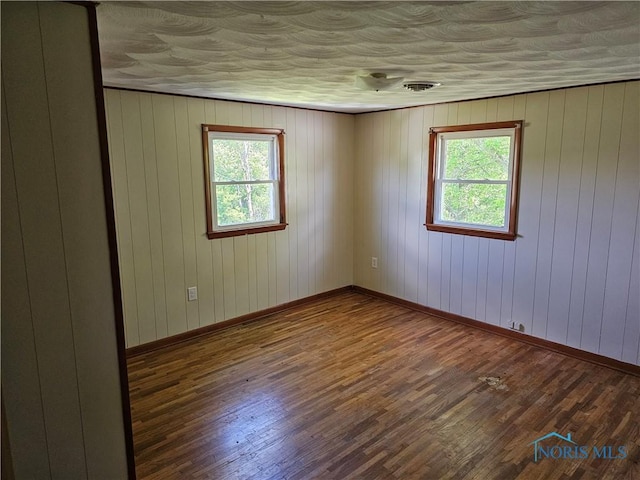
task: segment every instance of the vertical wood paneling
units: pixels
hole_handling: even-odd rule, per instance
[[[23,3],[12,7],[10,21],[5,22],[5,10],[3,5],[3,37],[12,39],[10,48],[3,48],[2,76],[11,141],[15,180],[36,352],[38,358],[39,378],[51,476],[55,478],[85,477],[87,473],[70,305],[67,272],[56,171],[55,156],[49,113],[48,90],[42,45],[39,5]],[[23,462],[31,456],[22,451]],[[34,142],[33,131],[38,131],[38,139]],[[45,231],[47,242],[42,241]]]
[[[224,312],[224,319],[238,317],[236,299],[236,273],[235,250],[235,237],[221,239],[221,263],[223,278]]]
[[[621,359],[625,332],[627,307],[636,228],[635,222],[638,212],[638,199],[640,195],[640,145],[638,140],[640,109],[639,82],[625,84],[621,131],[619,138],[618,166],[615,183],[615,191],[611,225],[611,234],[607,267],[599,352],[607,356]]]
[[[353,240],[354,232],[354,207],[353,182],[355,158],[354,139],[355,125],[354,118],[349,115],[339,115],[338,120],[339,129],[338,134],[339,147],[336,156],[339,160],[345,153],[349,161],[336,160],[339,167],[339,177],[341,181],[340,192],[343,204],[348,207],[336,212],[336,217],[340,219],[342,225],[338,252],[341,259],[342,270],[340,278],[351,286],[354,282],[353,266],[354,248]]]
[[[538,232],[538,251],[537,256],[532,328],[533,335],[546,338],[547,330],[553,246],[558,178],[562,137],[562,128],[564,120],[565,96],[565,90],[551,92],[549,98],[549,108],[547,117],[545,151],[542,178],[542,199],[540,209],[540,226]],[[521,181],[525,182],[526,178],[522,177]]]
[[[232,241],[233,245],[233,254],[232,258],[233,262],[228,263],[229,267],[233,265],[235,280],[235,299],[236,309],[233,316],[242,315],[248,313],[250,309],[249,276],[248,240],[246,235],[243,236],[233,237]]]
[[[289,258],[289,298],[298,298],[298,257],[299,237],[298,233],[300,226],[298,218],[299,214],[297,182],[298,172],[299,153],[297,144],[299,140],[298,133],[298,125],[296,119],[296,111],[287,108],[285,111],[286,120],[287,144],[287,156],[288,160],[285,167],[287,171],[286,175],[286,187],[288,192],[287,201],[289,224],[288,230],[289,236],[288,254]]]
[[[317,221],[317,211],[313,207],[316,200],[315,196],[317,178],[315,151],[315,132],[317,127],[316,122],[317,116],[310,114],[307,118],[307,131],[310,133],[307,135],[306,162],[307,180],[306,182],[307,186],[306,197],[307,197],[308,241],[309,248],[307,262],[308,290],[309,292],[317,291],[317,281],[316,274],[318,270],[316,263],[316,248],[317,236],[311,232],[319,231]]]
[[[39,5],[49,115],[59,203],[73,345],[87,478],[121,477],[124,472],[124,430],[121,424],[122,414],[120,390],[120,373],[115,358],[116,349],[115,314],[111,284],[110,258],[102,170],[98,116],[93,85],[92,52],[88,41],[90,34],[86,10],[66,5],[61,8],[51,2]],[[153,309],[153,294],[148,287],[140,301],[149,312]],[[144,251],[142,263],[146,271],[150,268],[148,251]],[[69,478],[77,467],[65,465]],[[147,221],[142,211],[140,223]]]
[[[487,286],[485,310],[485,321],[490,324],[499,325],[501,317],[502,294],[504,263],[504,246],[502,242],[491,239],[488,246],[487,267]]]
[[[267,236],[267,250],[268,272],[268,300],[267,305],[275,305],[278,303],[277,298],[277,264],[276,236],[274,232],[270,232]]]
[[[120,108],[122,123],[122,132],[127,132],[128,141],[123,134],[124,146],[124,168],[123,172],[126,176],[126,186],[130,219],[131,253],[132,263],[124,268],[133,269],[133,280],[135,284],[135,299],[129,300],[136,305],[136,309],[139,339],[140,343],[148,342],[157,337],[155,318],[154,297],[151,262],[151,251],[148,247],[149,225],[145,170],[145,163],[138,160],[143,157],[140,106],[138,99],[128,92],[121,92],[121,98],[125,96],[125,101],[121,102]]]
[[[521,164],[521,176],[519,206],[519,218],[528,220],[519,222],[518,229],[517,249],[515,263],[514,296],[512,320],[524,324],[526,333],[532,331],[535,286],[536,276],[536,264],[540,214],[542,194],[542,184],[549,96],[547,92],[527,96],[525,116],[527,120],[523,134],[523,158]]]
[[[121,262],[129,346],[161,338],[352,283],[353,241],[353,160],[354,120],[352,116],[277,107],[119,91],[106,89],[109,112],[108,133],[112,144],[118,231],[123,246]],[[206,239],[201,134],[201,123],[230,125],[269,126],[286,129],[285,157],[288,227],[285,231],[212,240]],[[198,301],[187,301],[186,287],[198,286]]]
[[[248,238],[249,246],[249,251],[253,254],[254,260],[251,265],[250,270],[250,278],[255,294],[251,299],[251,311],[266,309],[269,305],[268,300],[269,291],[268,284],[268,266],[267,247],[268,237],[264,235],[262,236],[251,236]]]
[[[380,236],[379,249],[380,253],[378,257],[379,284],[383,291],[387,291],[389,282],[390,275],[387,270],[386,266],[389,262],[388,255],[388,249],[389,241],[388,234],[389,230],[393,228],[389,225],[390,197],[389,198],[391,172],[393,163],[390,151],[390,145],[391,137],[390,130],[391,116],[389,112],[381,114],[382,123],[381,138],[381,178],[381,187],[379,196],[380,220],[380,229],[376,234]]]
[[[573,260],[567,340],[567,344],[580,349],[580,341],[583,315],[588,259],[590,243],[591,222],[594,204],[594,194],[600,137],[601,121],[604,86],[589,87],[584,140],[577,219]]]
[[[581,172],[587,108],[588,91],[585,87],[567,90],[558,180],[558,188],[555,219],[549,298],[549,317],[547,331],[547,338],[558,343],[566,343],[568,326],[570,295],[573,267],[573,256],[566,253],[574,251]]]
[[[152,95],[153,116],[156,144],[156,155],[158,170],[158,186],[160,198],[160,206],[164,261],[164,270],[167,310],[168,335],[172,335],[186,330],[188,325],[186,307],[184,251],[182,225],[180,187],[174,104],[173,98],[165,96]],[[121,218],[120,213],[116,212],[117,218]]]
[[[475,315],[476,305],[477,285],[478,281],[477,274],[478,258],[479,248],[477,239],[469,237],[464,239],[463,248],[463,261],[461,303],[461,314],[468,317],[472,317]]]
[[[147,212],[149,229],[148,233],[150,254],[151,256],[154,299],[154,312],[156,337],[161,338],[167,336],[168,332],[166,298],[166,290],[164,268],[164,244],[162,236],[162,225],[160,211],[160,198],[158,182],[158,172],[156,158],[155,127],[154,128],[152,98],[150,94],[139,95],[139,103],[141,116],[142,146],[145,177],[145,184],[147,195]],[[107,90],[106,95],[114,93]]]
[[[486,308],[487,300],[488,278],[488,271],[489,251],[490,239],[483,238],[478,240],[478,259],[477,276],[478,282],[476,286],[476,296],[475,315],[471,317],[479,320],[486,321]]]
[[[387,194],[388,204],[388,209],[386,223],[389,227],[391,233],[388,235],[384,266],[383,267],[387,276],[387,287],[390,293],[397,296],[402,296],[400,291],[401,285],[398,274],[399,264],[398,251],[400,242],[399,225],[400,219],[399,211],[400,183],[400,177],[403,165],[407,160],[402,158],[401,151],[401,143],[402,113],[398,110],[390,112],[389,119],[390,139],[388,160],[390,165],[388,190]]]
[[[332,250],[334,254],[332,262],[337,278],[352,279],[353,258],[351,254],[352,241],[351,237],[353,202],[353,178],[349,171],[353,161],[352,152],[353,135],[346,132],[352,128],[353,122],[349,121],[350,117],[339,116],[333,124],[332,128],[333,134],[333,156],[334,160],[333,170],[336,180],[335,198],[331,214],[337,219],[335,227],[345,234],[338,236],[334,236],[335,245]],[[334,161],[342,155],[346,155],[352,161],[340,162]],[[347,194],[351,190],[351,195]],[[345,137],[348,141],[344,142]]]
[[[183,97],[178,97],[173,100],[176,145],[178,180],[180,200],[180,211],[184,272],[184,289],[197,285],[198,273],[197,274],[198,265],[196,261],[196,247],[195,243],[192,172],[192,161],[190,135],[190,131],[193,127],[189,123],[187,99]],[[188,301],[186,294],[183,290],[183,297],[185,301],[187,328],[192,329],[200,326],[199,318],[198,303],[194,301]]]
[[[365,140],[371,128],[371,123],[374,116],[367,116],[364,120],[357,122],[355,130],[356,157],[363,160],[355,165],[354,180],[354,209],[361,212],[364,208],[364,201],[373,197],[369,191],[371,187],[372,181],[368,174],[372,168],[366,168],[372,161],[370,152],[366,152],[367,144]],[[357,277],[355,281],[362,285],[370,285],[371,272],[372,268],[366,268],[367,257],[373,256],[371,241],[368,237],[359,236],[353,239],[355,245],[354,268]],[[356,232],[364,228],[366,219],[361,216],[354,217],[354,225]]]
[[[23,246],[13,160],[4,90],[5,86],[3,75],[2,98],[2,176],[2,213],[1,217],[2,225],[2,310],[4,318],[14,319],[2,322],[2,360],[5,365],[2,374],[2,390],[3,402],[9,418],[20,419],[18,428],[8,424],[12,449],[14,453],[13,466],[16,478],[52,478],[47,455],[41,453],[47,451],[47,442],[34,329],[29,296],[25,254]],[[23,452],[37,452],[30,459],[22,459]],[[7,360],[20,369],[7,367]]]
[[[129,205],[129,197],[126,167],[126,159],[124,141],[124,131],[122,119],[122,108],[120,100],[120,92],[109,92],[105,98],[107,119],[111,127],[109,131],[109,148],[113,187],[115,215],[128,221],[117,222],[117,232],[119,263],[121,278],[123,307],[125,319],[125,326],[127,346],[137,345],[140,341],[139,334],[137,297],[133,253],[133,244],[131,232],[131,215]]]
[[[405,254],[403,261],[405,266],[404,279],[404,298],[414,302],[418,301],[420,254],[420,250],[422,245],[420,233],[421,229],[421,204],[412,200],[421,197],[420,187],[422,182],[415,180],[421,178],[422,168],[421,148],[423,127],[423,113],[421,109],[413,108],[408,111],[408,118],[406,154],[408,158],[408,167],[406,172],[404,205],[406,210],[405,229],[405,236],[407,240],[404,245]]]
[[[450,274],[449,285],[450,283],[449,302],[449,309],[452,313],[461,314],[462,302],[463,266],[464,268],[464,250],[465,240],[463,236],[453,236],[451,239],[450,246],[451,250],[449,256]]]
[[[419,203],[418,218],[416,219],[419,235],[418,266],[418,297],[417,302],[423,304],[427,304],[427,300],[430,289],[429,284],[429,274],[428,263],[424,260],[429,258],[431,245],[429,232],[423,227],[426,216],[427,172],[426,150],[424,146],[428,140],[428,130],[433,126],[433,119],[434,111],[433,107],[428,107],[415,110],[422,113],[422,127],[416,139],[416,145],[411,144],[410,149],[411,153],[415,150],[416,160],[420,162],[419,187]],[[415,197],[410,197],[410,200]]]
[[[370,218],[373,226],[371,237],[371,257],[378,257],[378,264],[380,268],[381,257],[383,257],[383,242],[382,237],[384,229],[383,227],[385,202],[383,200],[385,180],[384,173],[385,158],[384,135],[375,135],[373,139],[369,142],[367,136],[361,140],[372,147],[368,151],[371,159],[371,163],[365,162],[364,168],[369,170],[373,187],[369,197],[363,200],[365,210],[367,202],[371,202],[372,215],[362,216],[363,222]],[[381,273],[381,268],[371,270],[371,282],[372,288],[383,289],[383,276]],[[384,128],[384,123],[385,113],[372,114],[374,131],[382,132]],[[371,263],[370,258],[365,258],[365,268],[370,267]]]
[[[407,187],[409,179],[407,178],[409,167],[408,149],[409,111],[408,109],[401,110],[399,145],[399,157],[400,157],[398,194],[398,210],[396,214],[398,221],[397,233],[398,238],[403,240],[397,242],[397,282],[399,286],[398,292],[400,297],[405,298],[407,289],[406,279],[405,275],[406,271],[406,251],[415,247],[415,243],[404,241],[407,237],[407,219],[410,209],[407,200]]]
[[[357,284],[433,307],[505,327],[513,320],[524,325],[526,333],[634,363],[638,362],[640,335],[637,237],[638,201],[638,81],[621,84],[578,88],[414,109],[422,114],[424,131],[414,128],[413,109],[408,110],[411,120],[407,123],[403,111],[359,115],[356,120],[356,176],[363,175],[356,184],[356,228],[353,245],[370,250],[361,255],[356,251],[355,274]],[[414,170],[414,158],[421,158],[421,171],[425,172],[428,146],[424,140],[428,126],[507,120],[524,119],[518,239],[514,242],[459,236],[424,230],[424,219],[414,220],[417,207],[424,216],[426,184]],[[371,270],[369,256],[374,254],[376,241],[381,252],[378,270]],[[420,234],[416,236],[413,230],[419,222]],[[417,265],[417,287],[412,285],[416,270]]]
[[[439,261],[440,265],[440,300],[441,310],[449,311],[451,307],[450,301],[451,281],[452,248],[452,239],[447,235],[442,235],[441,240],[442,244],[441,257]]]
[[[334,179],[336,175],[336,163],[328,160],[335,155],[336,146],[333,143],[335,139],[332,126],[334,122],[333,121],[330,113],[323,113],[320,118],[321,124],[321,129],[317,142],[319,142],[321,156],[319,159],[321,166],[321,188],[318,192],[325,204],[331,207],[322,212],[322,224],[331,223],[333,214],[333,203],[337,200],[333,193],[337,187]],[[335,252],[334,239],[330,229],[323,230],[322,241],[323,246],[321,256],[323,285],[329,285],[335,283],[333,256]],[[353,187],[355,181],[355,177],[350,178],[352,194],[350,198],[354,198]],[[354,120],[351,125],[356,125]]]
[[[591,225],[590,241],[584,302],[584,314],[581,335],[580,347],[594,353],[599,350],[603,313],[607,268],[612,230],[612,219],[615,191],[615,182],[617,173],[625,87],[624,83],[605,86],[602,110],[602,117],[596,174]]]
[[[2,4],[2,294],[2,393],[11,447],[12,464],[17,478],[126,478],[126,460],[111,275],[99,128],[101,112],[97,109],[90,39],[90,16],[85,7],[58,2]]]
[[[295,194],[296,200],[297,250],[296,264],[297,266],[297,293],[298,297],[306,297],[309,293],[309,279],[308,274],[310,243],[309,232],[309,215],[307,171],[309,159],[307,155],[307,136],[297,135],[294,153],[296,171],[295,175],[296,179],[296,187]],[[309,131],[307,122],[308,116],[306,111],[298,109],[294,115],[297,129]]]
[[[195,255],[197,278],[195,283],[198,287],[198,301],[197,301],[199,325],[204,326],[212,324],[216,321],[216,315],[214,293],[214,278],[212,254],[212,247],[204,232],[206,231],[203,172],[202,166],[198,167],[202,153],[201,124],[206,123],[205,102],[201,99],[187,99],[188,119],[188,134],[190,149],[190,161],[191,181],[193,196],[193,234],[195,242]]]
[[[214,302],[215,316],[216,322],[224,321],[226,318],[226,306],[225,302],[226,298],[225,293],[225,280],[223,264],[223,260],[222,239],[215,239],[211,244],[212,265],[213,273]]]
[[[324,203],[324,186],[326,174],[324,170],[324,155],[325,147],[323,139],[324,131],[324,120],[325,114],[313,116],[314,122],[313,130],[314,144],[314,166],[315,196],[312,200],[313,206]],[[316,243],[314,265],[316,273],[315,284],[316,291],[322,291],[327,289],[326,272],[327,264],[325,260],[325,244],[328,236],[328,232],[324,227],[330,220],[328,213],[325,209],[318,210],[314,208],[315,216],[315,220],[313,231],[320,232],[315,238]]]

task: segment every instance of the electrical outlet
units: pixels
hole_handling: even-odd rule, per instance
[[[523,324],[518,322],[512,321],[511,323],[510,321],[509,327],[514,330],[524,333],[525,332],[525,328]]]
[[[193,286],[195,287],[190,287],[187,289],[188,297],[188,301],[193,301],[197,299],[197,287]]]
[[[371,267],[374,268],[378,268],[378,258],[376,257],[371,257]]]

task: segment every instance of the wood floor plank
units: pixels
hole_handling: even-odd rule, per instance
[[[434,317],[358,293],[347,292],[282,312],[249,324],[239,325],[129,359],[129,375],[138,479],[439,479],[640,479],[640,378]],[[534,462],[531,442],[553,430],[565,436],[569,431],[580,446],[625,445],[627,456],[623,459],[544,459]]]

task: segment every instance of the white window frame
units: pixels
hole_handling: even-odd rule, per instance
[[[513,121],[445,127],[435,127],[430,130],[429,175],[429,191],[427,197],[427,229],[444,232],[512,240],[516,239],[517,200],[520,154],[521,121]],[[456,139],[487,138],[492,137],[510,137],[510,143],[508,175],[507,180],[489,179],[445,178],[447,155],[447,142]],[[489,184],[506,185],[504,219],[503,226],[498,226],[465,222],[457,222],[443,219],[441,214],[444,195],[444,188],[445,184]]]

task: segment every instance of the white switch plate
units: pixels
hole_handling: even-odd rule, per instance
[[[196,300],[197,298],[197,287],[193,286],[195,287],[189,287],[187,290],[188,296],[188,300],[191,301]]]
[[[378,268],[378,258],[376,257],[371,257],[371,267],[374,268]]]

